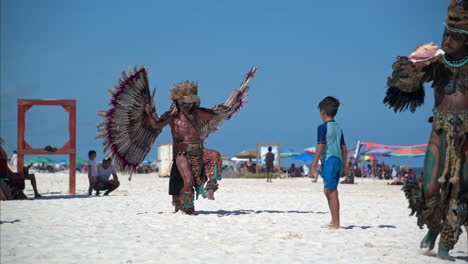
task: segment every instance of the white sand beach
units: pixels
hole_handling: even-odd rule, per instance
[[[321,183],[314,183],[305,178],[279,179],[270,183],[257,179],[223,179],[215,195],[216,201],[196,200],[197,217],[172,213],[171,198],[167,193],[168,178],[158,178],[156,174],[135,175],[130,183],[125,175],[120,175],[121,187],[108,197],[97,197],[85,195],[87,188],[87,175],[77,173],[77,196],[68,195],[68,174],[53,174],[37,174],[39,192],[45,196],[41,199],[1,202],[1,263],[133,263],[341,263],[447,263],[434,257],[422,255],[419,250],[419,242],[426,232],[417,227],[415,217],[410,217],[405,198],[399,186],[387,186],[386,181],[358,180],[356,185],[339,185],[341,208],[341,229],[336,231],[320,228],[331,220]],[[467,233],[464,231],[451,255],[457,258],[455,263],[466,263],[468,259]],[[26,182],[26,195],[33,197],[31,186]]]

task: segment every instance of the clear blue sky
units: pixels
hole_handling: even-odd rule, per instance
[[[145,64],[150,70],[150,86],[157,88],[156,103],[160,114],[169,108],[168,92],[175,83],[184,80],[198,80],[202,106],[207,107],[223,102],[240,83],[246,71],[253,65],[260,67],[251,85],[249,103],[207,139],[207,146],[230,156],[255,147],[256,142],[281,142],[282,147],[301,151],[316,144],[316,128],[321,122],[316,106],[321,99],[329,95],[338,97],[342,104],[336,119],[343,128],[348,148],[354,148],[358,140],[393,145],[421,144],[427,142],[431,126],[427,121],[433,105],[432,87],[426,86],[426,103],[413,114],[408,112],[396,114],[382,104],[387,78],[391,73],[391,66],[397,55],[408,55],[417,45],[427,42],[440,43],[448,1],[407,0],[263,1],[102,1],[87,0],[69,1],[1,0],[1,127],[0,132],[9,153],[17,146],[17,99],[77,99],[77,156],[86,159],[88,149],[97,149],[99,157],[103,156],[101,142],[94,139],[96,133],[95,124],[100,122],[96,111],[108,108],[109,95],[105,90],[115,84],[120,72],[131,65]],[[66,112],[58,107],[33,107],[27,114],[27,140],[33,147],[62,146],[67,140]],[[158,139],[148,158],[156,159],[156,144],[171,143],[170,131],[166,128]],[[423,158],[413,160],[418,165]]]

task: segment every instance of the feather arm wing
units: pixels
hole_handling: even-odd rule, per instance
[[[201,136],[203,140],[207,138],[210,134],[218,129],[218,128],[225,120],[230,119],[233,114],[240,110],[240,109],[245,102],[245,100],[248,96],[249,87],[248,85],[254,76],[258,68],[259,67],[253,67],[245,76],[239,88],[234,90],[229,98],[222,104],[214,106],[211,110],[216,116],[214,119],[201,121]]]
[[[107,90],[111,92],[111,98],[110,102],[111,108],[107,111],[100,111],[99,115],[105,120],[97,126],[97,138],[104,139],[103,144],[105,153],[113,158],[115,164],[124,172],[133,172],[140,163],[144,160],[155,140],[161,132],[163,128],[155,129],[149,125],[149,118],[145,111],[145,104],[152,104],[149,88],[148,75],[147,71],[142,65],[140,69],[134,68],[134,72],[129,68],[128,75],[123,71],[122,78],[118,78],[119,86],[114,86],[114,90]],[[164,114],[161,119],[168,115]]]

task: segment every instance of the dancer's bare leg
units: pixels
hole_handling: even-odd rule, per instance
[[[193,189],[194,183],[194,179],[192,169],[190,164],[186,155],[178,154],[176,158],[177,167],[183,179],[184,183],[181,191],[180,198],[182,200],[183,204],[181,209],[188,214],[194,214],[194,208],[193,199],[194,193]]]

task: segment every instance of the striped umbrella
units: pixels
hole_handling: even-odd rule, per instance
[[[418,148],[403,148],[390,152],[392,153],[389,153],[390,156],[401,157],[405,157],[403,156],[410,157],[421,157],[425,155],[425,150]]]
[[[368,155],[364,155],[360,157],[360,161],[378,161],[378,159],[373,156]]]
[[[380,156],[387,156],[394,150],[387,148],[374,148],[369,150],[368,150],[364,152],[363,151],[363,155]]]
[[[315,154],[316,150],[316,148],[314,147],[309,147],[310,148],[306,148],[304,151],[305,153],[314,154]]]
[[[301,154],[296,152],[292,149],[287,148],[287,149],[284,150],[284,152],[280,153],[280,155],[282,158],[295,157],[300,155]]]

